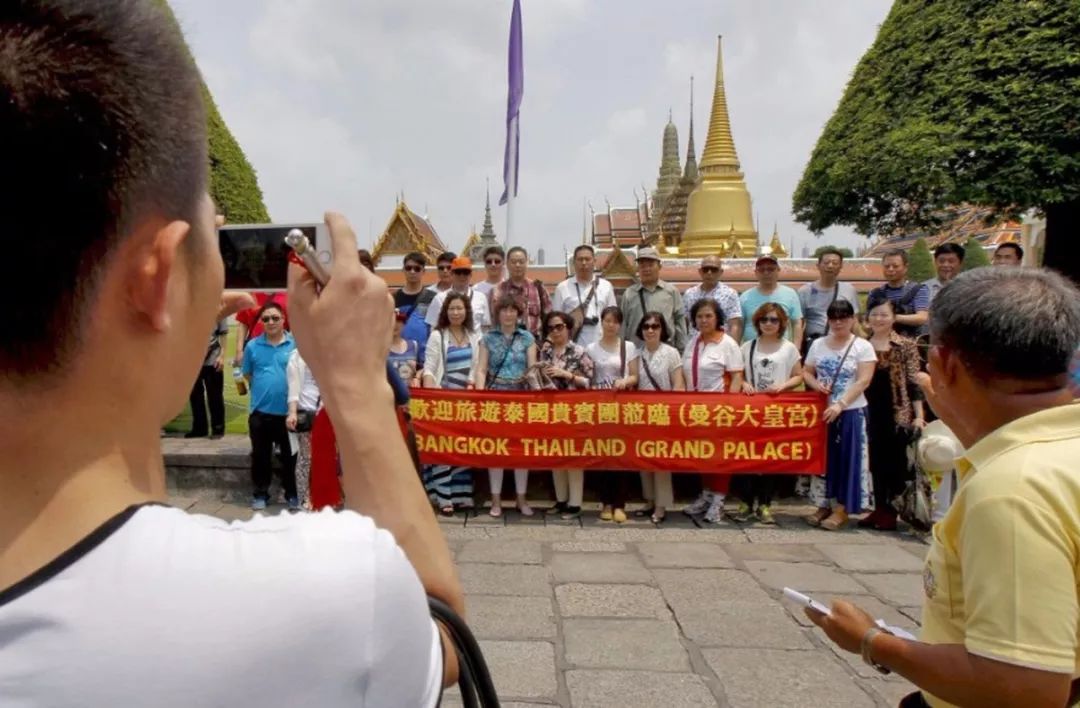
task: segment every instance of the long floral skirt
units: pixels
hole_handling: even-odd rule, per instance
[[[843,505],[847,513],[857,514],[874,509],[871,475],[869,471],[869,460],[865,408],[845,410],[828,428],[826,477],[813,477],[811,481],[810,498],[820,508],[827,508],[833,502]]]

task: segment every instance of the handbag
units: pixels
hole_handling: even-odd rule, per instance
[[[900,518],[917,530],[924,532],[929,531],[933,525],[933,492],[930,480],[923,468],[917,462],[914,450],[921,433],[918,429],[912,427],[911,443],[907,449],[908,464],[914,473],[913,479],[905,483],[905,489],[891,502]]]
[[[313,411],[302,409],[297,410],[297,417],[295,429],[295,432],[302,433],[310,432],[312,428],[316,413]]]
[[[595,318],[586,318],[586,313],[590,304],[594,297],[598,282],[594,279],[593,283],[584,301],[581,301],[579,305],[571,310],[569,314],[573,322],[571,334],[571,340],[576,342],[586,324],[596,325]],[[577,282],[575,282],[575,286],[578,290],[579,301],[581,300],[580,293]]]

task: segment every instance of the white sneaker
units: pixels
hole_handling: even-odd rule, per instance
[[[724,497],[721,495],[714,495],[710,504],[705,512],[703,519],[706,523],[715,524],[723,522]]]
[[[713,500],[714,494],[711,490],[703,490],[697,499],[688,506],[684,508],[683,513],[690,516],[699,515],[705,512],[709,507]]]

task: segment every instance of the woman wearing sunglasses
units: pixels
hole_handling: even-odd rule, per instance
[[[752,323],[759,336],[742,345],[745,373],[742,392],[749,395],[760,393],[775,394],[793,390],[802,383],[802,368],[798,348],[784,337],[789,321],[788,315],[780,304],[769,302],[760,306],[752,316]],[[749,474],[735,477],[736,494],[741,500],[735,515],[736,521],[747,521],[754,515],[761,524],[772,525],[776,524],[771,511],[771,503],[774,495],[776,478],[771,474]]]
[[[570,315],[560,311],[551,311],[545,317],[543,326],[546,336],[539,352],[539,369],[557,390],[589,389],[594,369],[592,360],[581,345],[570,341],[570,332],[574,323]],[[557,502],[547,513],[560,514],[562,519],[571,520],[580,517],[583,492],[583,470],[579,469],[552,470]]]
[[[669,343],[670,333],[663,315],[656,311],[649,311],[643,316],[636,334],[643,344],[639,358],[639,391],[682,391],[686,389],[680,353]],[[674,505],[671,472],[640,472],[643,496],[651,508],[634,512],[637,517],[650,517],[654,525],[664,521],[667,509]]]

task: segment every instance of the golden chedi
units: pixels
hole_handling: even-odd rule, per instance
[[[731,130],[723,78],[722,47],[718,39],[716,83],[709,129],[705,148],[699,167],[700,178],[689,198],[686,227],[679,249],[681,257],[695,258],[710,255],[719,255],[723,257],[753,257],[757,250],[758,236],[752,218],[751,200],[737,156]],[[739,245],[738,254],[732,253],[735,243]]]

